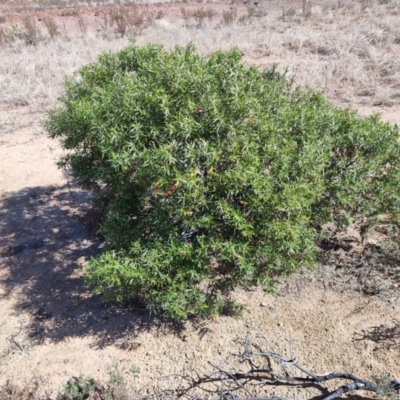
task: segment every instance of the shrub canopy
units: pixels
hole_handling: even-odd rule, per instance
[[[131,46],[115,54],[102,54],[95,63],[82,67],[76,77],[67,79],[60,106],[50,111],[45,125],[52,138],[59,138],[68,152],[60,164],[71,169],[84,187],[93,189],[103,201],[105,217],[101,230],[108,244],[108,250],[98,258],[92,260],[86,272],[87,280],[109,301],[121,301],[138,297],[145,300],[147,305],[175,319],[183,319],[192,314],[216,315],[226,306],[229,293],[236,286],[262,285],[271,289],[274,275],[293,272],[303,265],[313,265],[315,261],[315,245],[321,225],[332,220],[344,222],[358,213],[370,216],[386,213],[396,214],[399,209],[399,132],[397,127],[381,122],[379,116],[361,117],[355,111],[334,107],[319,93],[292,87],[292,81],[274,68],[264,71],[243,64],[239,50],[218,51],[205,58],[196,53],[192,45],[167,51],[157,45]]]

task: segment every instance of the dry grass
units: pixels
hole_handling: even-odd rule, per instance
[[[226,25],[230,25],[234,23],[237,17],[237,13],[236,9],[224,10],[222,13],[222,22]],[[243,21],[245,20],[244,18]]]
[[[3,60],[0,64],[0,101],[11,107],[31,105],[38,110],[43,110],[55,102],[60,93],[62,83],[65,76],[70,76],[82,65],[94,61],[99,53],[106,51],[115,51],[127,45],[129,40],[115,38],[111,40],[103,39],[88,33],[83,37],[74,37],[69,40],[62,36],[58,36],[52,41],[41,41],[35,47],[26,45],[24,41],[17,40],[0,49],[0,56]]]
[[[45,17],[43,20],[43,22],[47,30],[50,37],[53,38],[56,36],[58,36],[60,32],[57,24],[53,18],[49,17]]]
[[[243,9],[226,10],[220,16],[203,8],[182,15],[187,19],[201,20],[201,24],[189,24],[184,19],[176,20],[146,18],[134,7],[125,8],[121,7],[102,14],[97,18],[95,28],[85,16],[78,14],[73,20],[76,30],[65,28],[60,32],[55,21],[48,18],[40,28],[32,18],[26,17],[20,24],[10,21],[0,26],[0,101],[11,106],[30,105],[43,109],[54,103],[59,94],[64,77],[73,73],[83,64],[94,61],[99,53],[109,50],[115,51],[128,44],[127,34],[135,35],[137,44],[152,42],[163,44],[167,48],[193,42],[201,53],[206,55],[216,50],[239,46],[248,62],[265,68],[277,62],[296,76],[298,84],[321,90],[332,100],[343,103],[390,104],[400,102],[400,22],[393,4],[385,4],[365,11],[342,8],[321,10],[314,8],[313,13],[309,18],[300,17],[290,20],[283,21],[272,15],[257,17]]]
[[[197,23],[197,28],[202,28],[203,24],[206,20],[211,21],[212,21],[217,14],[215,10],[211,8],[206,8],[208,9],[203,8],[203,7],[192,10],[188,10],[184,7],[182,7],[181,10],[181,15],[184,20],[185,21],[187,26],[190,26],[190,21],[193,20]],[[161,18],[156,18],[159,19]]]
[[[115,26],[115,33],[120,37],[124,37],[125,35],[132,36],[141,32],[144,22],[144,18],[142,14],[138,11],[136,7],[118,7],[113,9],[109,15],[110,24],[110,28]],[[108,25],[107,24],[103,17],[104,26]],[[104,30],[107,31],[107,29]]]
[[[82,34],[82,35],[86,35],[88,27],[88,23],[84,16],[82,16],[79,12],[78,14],[78,20],[77,18],[79,28]]]
[[[372,0],[359,0],[360,2],[361,11],[365,11],[366,9],[371,7],[372,5]]]
[[[195,43],[200,52],[207,54],[218,48],[226,49],[234,45],[239,46],[248,61],[261,66],[268,66],[276,62],[288,67],[291,72],[296,75],[298,83],[316,89],[322,90],[333,100],[346,103],[387,104],[398,102],[400,95],[400,20],[389,13],[377,14],[344,13],[328,10],[307,20],[303,19],[298,22],[288,21],[277,21],[275,17],[241,19],[217,26],[210,22],[205,21],[200,31],[194,27],[164,20],[156,22],[155,26],[137,39],[139,43],[154,42],[161,43],[168,47],[178,44],[183,45],[190,40]]]
[[[309,17],[312,15],[312,8],[311,1],[309,0],[303,0],[302,3],[302,11],[304,16],[308,18]]]

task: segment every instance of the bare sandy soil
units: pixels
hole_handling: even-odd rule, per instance
[[[171,374],[211,371],[210,362],[232,361],[230,353],[241,348],[234,340],[263,333],[284,355],[294,355],[308,369],[322,374],[334,370],[352,373],[366,379],[385,374],[400,380],[400,327],[396,322],[400,317],[399,277],[395,275],[382,277],[382,286],[371,293],[367,289],[377,283],[377,271],[358,269],[364,273],[339,267],[338,262],[325,263],[316,272],[304,271],[295,276],[278,279],[276,296],[267,295],[259,290],[235,293],[236,297],[248,305],[240,320],[224,317],[198,325],[188,322],[183,330],[177,330],[168,323],[148,314],[145,310],[128,307],[103,307],[100,298],[93,295],[83,281],[82,270],[89,258],[101,252],[102,240],[95,232],[96,217],[90,203],[90,195],[77,188],[70,176],[57,168],[56,163],[62,151],[58,143],[46,137],[39,125],[44,111],[31,106],[11,106],[2,102],[0,108],[10,116],[18,116],[18,129],[0,131],[0,386],[37,387],[35,397],[54,399],[70,377],[85,374],[106,383],[112,372],[118,370],[133,393],[145,394],[177,384],[180,380]],[[359,111],[366,115],[380,111],[384,120],[400,124],[400,106],[395,103],[387,106],[358,105]],[[312,398],[322,393],[314,388],[282,388],[263,391],[265,396],[281,395],[298,399]],[[356,232],[349,232],[354,248],[365,246]],[[340,260],[340,248],[333,257]],[[138,368],[141,372],[132,374],[132,367]],[[273,8],[275,2],[268,2],[268,7]]]

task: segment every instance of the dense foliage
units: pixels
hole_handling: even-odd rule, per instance
[[[133,44],[116,54],[102,54],[96,63],[82,67],[76,77],[67,79],[60,106],[49,113],[45,126],[53,138],[60,138],[64,148],[69,151],[60,164],[72,170],[84,187],[94,190],[103,201],[105,217],[101,230],[108,244],[108,250],[98,258],[92,260],[86,278],[106,300],[121,301],[139,297],[151,308],[160,310],[170,317],[181,320],[192,314],[214,315],[223,311],[232,288],[239,286],[261,285],[271,289],[274,275],[293,272],[303,265],[313,265],[315,261],[315,245],[321,225],[332,220],[344,222],[356,214],[374,215],[397,212],[399,208],[399,130],[374,116],[365,118],[348,109],[340,109],[327,102],[319,92],[292,88],[292,82],[274,68],[265,72],[243,64],[239,49],[213,53],[207,58],[198,55],[192,45],[167,51],[156,45],[138,46]]]

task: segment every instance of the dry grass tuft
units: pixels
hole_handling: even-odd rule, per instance
[[[88,28],[88,22],[84,16],[78,12],[77,15],[77,20],[79,28],[83,36],[86,35]]]
[[[128,26],[128,19],[123,11],[124,10],[119,9],[117,10],[113,10],[111,17],[112,23],[115,23],[117,33],[121,36],[119,37],[124,37],[127,32]]]
[[[203,27],[205,22],[208,21],[212,21],[217,14],[214,9],[210,8],[204,9],[206,8],[201,7],[196,9],[192,11],[187,11],[186,8],[182,7],[181,11],[182,17],[186,22],[187,23],[191,20],[189,19],[194,19],[197,25],[196,26],[197,28],[201,28]]]
[[[230,25],[234,23],[237,18],[237,11],[234,7],[234,9],[224,10],[222,13],[222,23],[226,25]]]
[[[52,39],[60,34],[58,26],[53,18],[49,17],[45,17],[43,20],[43,22],[49,34]]]
[[[361,9],[362,12],[366,10],[366,9],[371,7],[372,3],[372,0],[359,0]]]
[[[144,25],[144,17],[139,11],[137,7],[120,7],[117,11],[111,14],[111,18],[115,23],[116,27],[116,31],[122,38],[126,35],[132,36],[141,33]]]
[[[312,8],[311,1],[309,0],[303,0],[302,3],[302,10],[303,14],[306,18],[311,16],[312,12]]]
[[[64,36],[59,36],[48,42],[44,41],[39,42],[36,47],[27,46],[24,41],[16,39],[10,40],[0,48],[0,56],[2,60],[0,64],[0,103],[4,103],[10,106],[32,105],[39,110],[43,110],[55,102],[60,93],[64,77],[72,75],[81,65],[94,61],[99,53],[106,51],[114,51],[128,45],[128,40],[115,38],[111,40],[88,35],[83,37],[72,37],[67,41]]]
[[[23,19],[23,26],[25,30],[25,40],[28,45],[32,45],[36,46],[39,40],[40,33],[34,18],[28,16]]]

